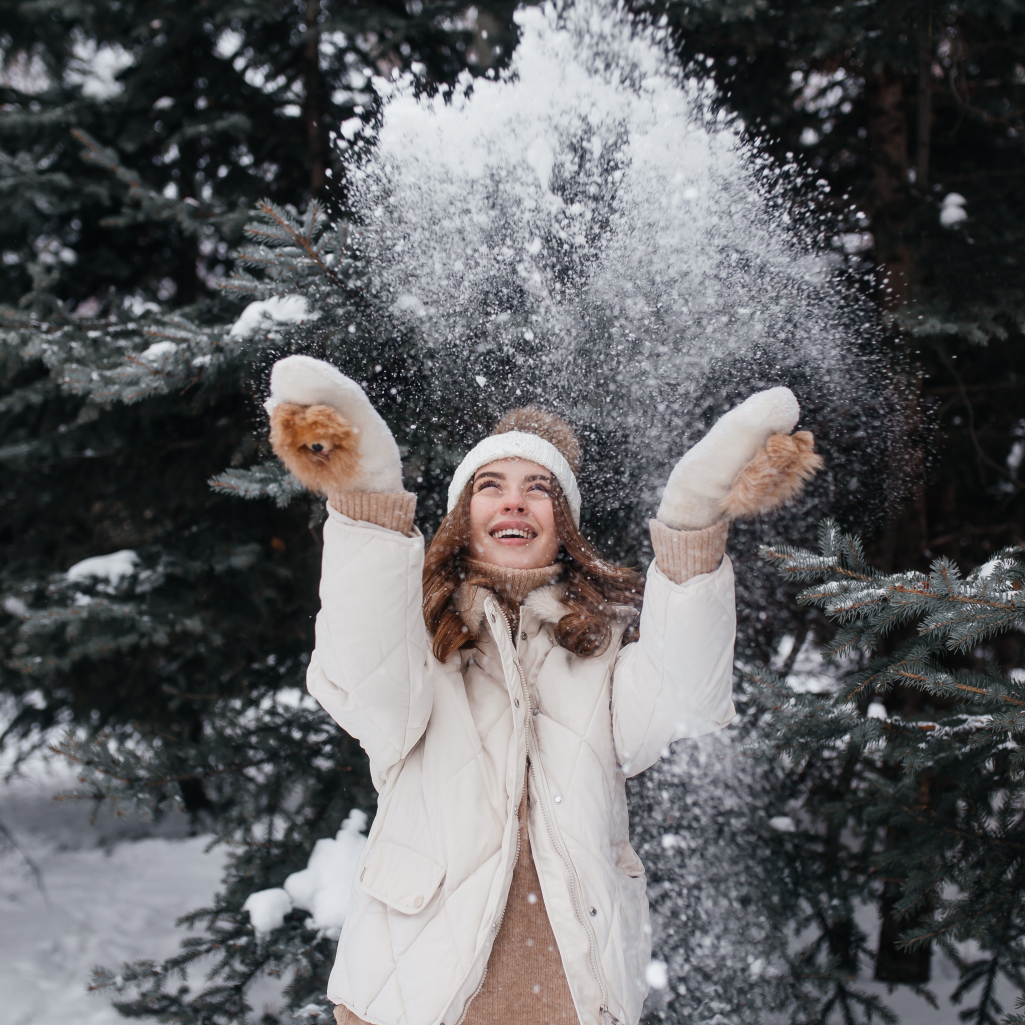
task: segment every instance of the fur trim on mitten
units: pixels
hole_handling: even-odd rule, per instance
[[[801,431],[792,435],[774,434],[755,457],[740,473],[722,504],[724,517],[731,520],[765,514],[792,500],[824,464],[822,457],[814,451],[814,438],[811,432]]]
[[[336,410],[326,405],[303,406],[293,402],[280,402],[272,409],[270,421],[270,440],[274,452],[301,484],[310,491],[328,496],[345,491],[359,472],[358,433]]]
[[[659,521],[675,529],[695,530],[709,527],[723,517],[723,503],[741,472],[756,456],[773,434],[789,434],[799,419],[800,407],[789,388],[777,387],[753,395],[719,419],[702,439],[681,458],[669,477],[657,515]]]
[[[338,476],[346,491],[384,494],[402,492],[402,468],[398,448],[389,428],[371,404],[360,386],[329,363],[302,355],[292,355],[276,362],[271,372],[271,394],[264,407],[271,416],[281,404],[324,409],[328,407],[338,415],[338,422],[332,422],[332,430],[341,430],[341,424],[351,433],[351,439],[340,446],[356,455],[356,466],[351,474],[340,469]],[[318,427],[303,423],[315,430],[328,427],[326,414],[321,413],[316,420]],[[313,475],[318,482],[323,479],[322,473]],[[314,490],[324,490],[319,482]]]

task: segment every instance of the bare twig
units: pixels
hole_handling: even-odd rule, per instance
[[[11,830],[0,820],[0,833],[8,843],[20,856],[28,867],[45,902],[49,905],[49,899],[45,888],[41,871],[36,863],[20,845]]]

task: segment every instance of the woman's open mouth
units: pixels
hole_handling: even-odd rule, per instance
[[[490,536],[502,545],[509,546],[525,545],[537,537],[537,533],[531,528],[526,526],[518,526],[516,527],[500,527],[490,531]]]

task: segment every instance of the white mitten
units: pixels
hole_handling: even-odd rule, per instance
[[[264,405],[271,418],[271,439],[274,450],[298,479],[309,489],[329,494],[340,491],[384,494],[402,492],[402,470],[399,450],[388,426],[371,404],[360,386],[329,363],[305,355],[293,355],[278,361],[271,371],[271,393]]]
[[[823,462],[814,452],[812,435],[802,431],[788,438],[801,413],[794,394],[787,387],[777,387],[754,394],[719,419],[706,435],[681,458],[669,477],[656,519],[677,530],[705,529],[721,519],[766,512],[792,497]]]

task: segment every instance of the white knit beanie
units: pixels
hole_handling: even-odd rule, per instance
[[[520,458],[542,465],[551,472],[559,483],[566,498],[575,524],[579,527],[581,499],[575,475],[568,461],[555,445],[536,434],[515,430],[489,436],[476,445],[464,458],[456,470],[448,490],[448,512],[452,511],[466,485],[480,468],[494,461],[509,458]]]

